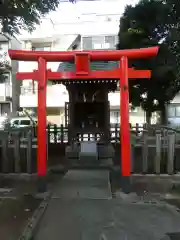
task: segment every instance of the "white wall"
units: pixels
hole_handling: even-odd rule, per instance
[[[51,44],[51,50],[54,51],[66,51],[73,41],[76,39],[77,35],[72,34],[70,35],[60,35],[55,38],[55,36],[50,38],[45,41],[45,39],[44,38],[44,42],[47,42],[49,44]],[[37,62],[25,62],[21,61],[20,63],[19,61],[19,72],[30,72],[37,68]],[[33,45],[33,43],[36,44],[40,42],[40,39],[35,39],[31,38],[31,41],[29,41],[28,45],[23,44],[24,46],[23,50],[31,50]],[[59,64],[59,62],[48,62],[47,67],[47,68],[51,68],[52,71],[57,71]]]
[[[67,102],[69,101],[69,97],[68,94],[63,94],[62,92],[64,88],[59,85],[54,85],[50,86],[47,86],[47,100],[46,98],[47,107],[63,107],[65,106],[65,102]],[[20,95],[20,103],[21,107],[37,107],[37,91],[36,94],[34,94]]]
[[[11,61],[8,55],[8,51],[9,47],[8,39],[3,35],[0,35],[2,41],[0,41],[0,62],[5,63],[3,64],[8,63],[9,67],[11,65]],[[9,90],[7,84],[8,83],[0,83],[0,101],[6,101],[6,90]],[[9,72],[7,69],[7,76],[11,78],[11,73],[8,73]],[[10,95],[11,97],[11,94],[8,94],[8,96]]]
[[[86,34],[100,34],[113,33],[117,33],[119,29],[119,23],[120,17],[124,10],[125,5],[130,3],[134,4],[138,0],[100,0],[98,1],[76,1],[75,5],[68,2],[59,4],[59,10],[55,12],[51,12],[49,16],[55,24],[56,27],[60,29],[64,33],[77,32],[83,35]],[[111,20],[108,24],[107,20],[107,15]]]
[[[179,103],[180,105],[180,94],[179,92],[171,102],[172,103],[177,103],[175,104]]]
[[[66,101],[67,103],[69,99],[68,93],[64,94],[63,95],[63,91],[65,91],[65,87],[64,87],[60,85],[54,85],[50,86],[47,86],[47,106],[50,107],[64,107]],[[21,107],[36,107],[37,105],[37,92],[34,94],[30,93],[32,94],[21,95],[20,97],[20,101]],[[120,106],[120,95],[117,91],[117,93],[110,93],[108,97],[110,102],[111,107],[116,107]]]
[[[120,105],[120,93],[118,92],[114,92],[116,93],[110,93],[108,94],[108,98],[110,102],[111,107],[121,106]]]
[[[8,76],[9,80],[2,84],[0,84],[0,99],[3,103],[3,101],[7,101],[7,98],[5,97],[12,97],[12,105],[11,107],[12,111],[16,112],[19,106],[20,83],[16,81],[16,73],[18,70],[18,62],[16,61],[11,61],[8,54],[8,49],[21,49],[21,44],[18,40],[14,38],[9,36],[7,34],[5,35],[1,35],[1,39],[0,44],[2,49],[0,51],[1,56],[0,57],[0,61],[2,61],[11,66],[11,69],[7,69],[6,74]],[[6,55],[3,54],[6,53]]]
[[[85,36],[102,35],[106,34],[109,35],[117,35],[119,28],[119,23],[120,17],[124,10],[125,5],[129,3],[137,2],[137,0],[125,0],[127,1],[119,0],[113,0],[109,1],[105,0],[101,0],[97,1],[77,1],[73,4],[68,1],[65,3],[62,1],[59,6],[58,10],[56,12],[52,12],[45,18],[47,19],[42,19],[42,23],[31,35],[26,32],[22,32],[21,40],[29,39],[34,42],[41,41],[52,41],[53,50],[66,50],[78,34]],[[60,87],[56,87],[60,92],[55,97],[55,94],[51,95],[49,88],[47,95],[47,106],[50,106],[53,101],[55,106],[57,104],[63,105],[65,100],[59,96],[61,93]],[[20,106],[29,105],[37,105],[37,95],[30,96],[26,96],[20,95]],[[19,71],[32,71],[33,69],[37,69],[37,63],[27,62],[21,62],[19,67]],[[112,106],[119,106],[120,98],[118,94],[110,94],[109,99]],[[48,68],[50,68],[54,71],[56,71],[59,64],[57,63],[48,63]],[[22,85],[28,85],[28,81],[24,81]],[[29,45],[30,49],[32,47]]]
[[[57,11],[51,13],[43,19],[40,26],[37,26],[37,28],[31,35],[26,32],[22,32],[21,38],[43,37],[46,38],[51,36],[54,34],[79,34],[83,35],[112,34],[117,34],[119,29],[119,23],[120,17],[124,10],[125,5],[133,2],[137,2],[137,0],[113,0],[109,1],[102,0],[98,1],[78,1],[74,4],[67,2],[61,2]]]
[[[19,66],[19,62],[17,61],[11,61],[11,65],[12,69],[11,72],[11,77],[12,95],[12,114],[15,115],[18,110],[18,109],[20,105],[19,98],[20,92],[20,88],[22,84],[22,81],[16,80],[16,72],[18,72]],[[16,39],[12,37],[9,43],[9,48],[15,50],[22,49],[22,43]]]
[[[8,65],[11,65],[11,61],[8,55],[8,51],[9,47],[8,40],[6,39],[7,40],[2,42],[0,41],[1,50],[0,48],[0,62],[5,62],[3,63],[7,62],[10,64]]]
[[[6,88],[4,83],[0,83],[0,101],[5,101],[6,92]]]

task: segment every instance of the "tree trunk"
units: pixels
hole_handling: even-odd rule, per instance
[[[151,118],[152,114],[151,111],[146,111],[146,123],[151,124]]]
[[[166,125],[167,123],[166,109],[166,107],[164,104],[161,109],[160,116],[161,114],[160,122],[161,124]]]

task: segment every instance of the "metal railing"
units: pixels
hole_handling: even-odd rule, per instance
[[[25,86],[21,86],[21,92],[20,90],[22,96],[23,95],[32,95],[36,94],[38,90],[36,86],[34,88],[32,87]]]

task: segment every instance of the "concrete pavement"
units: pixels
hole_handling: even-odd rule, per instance
[[[106,171],[96,171],[92,170],[88,171],[80,170],[73,170],[68,172],[64,179],[58,185],[53,194],[48,207],[40,224],[36,236],[32,239],[39,240],[111,240],[160,240],[165,237],[167,233],[174,233],[180,231],[180,213],[172,211],[163,204],[156,204],[158,205],[140,203],[136,204],[129,201],[111,198],[111,193],[108,179],[110,174]]]

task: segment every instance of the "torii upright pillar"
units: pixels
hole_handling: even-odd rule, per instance
[[[149,70],[135,70],[128,67],[128,59],[135,59],[152,57],[157,55],[158,51],[158,47],[153,47],[149,48],[140,49],[118,50],[96,51],[69,51],[65,52],[61,51],[54,52],[48,51],[33,51],[9,50],[9,55],[12,60],[27,61],[38,61],[38,69],[31,72],[17,73],[17,79],[23,80],[27,79],[38,80],[38,155],[37,163],[38,175],[40,179],[44,179],[47,172],[46,129],[46,83],[48,79],[59,81],[82,79],[88,80],[95,79],[99,80],[110,79],[120,79],[120,102],[121,130],[121,158],[122,176],[129,180],[131,171],[130,164],[131,160],[130,153],[130,147],[129,114],[129,101],[128,78],[150,78],[151,74]],[[46,62],[68,62],[70,61],[74,61],[76,66],[75,72],[52,72],[46,68]],[[91,71],[89,65],[90,61],[120,61],[120,67],[116,69],[103,71]],[[125,187],[124,191],[128,192],[128,187]]]

